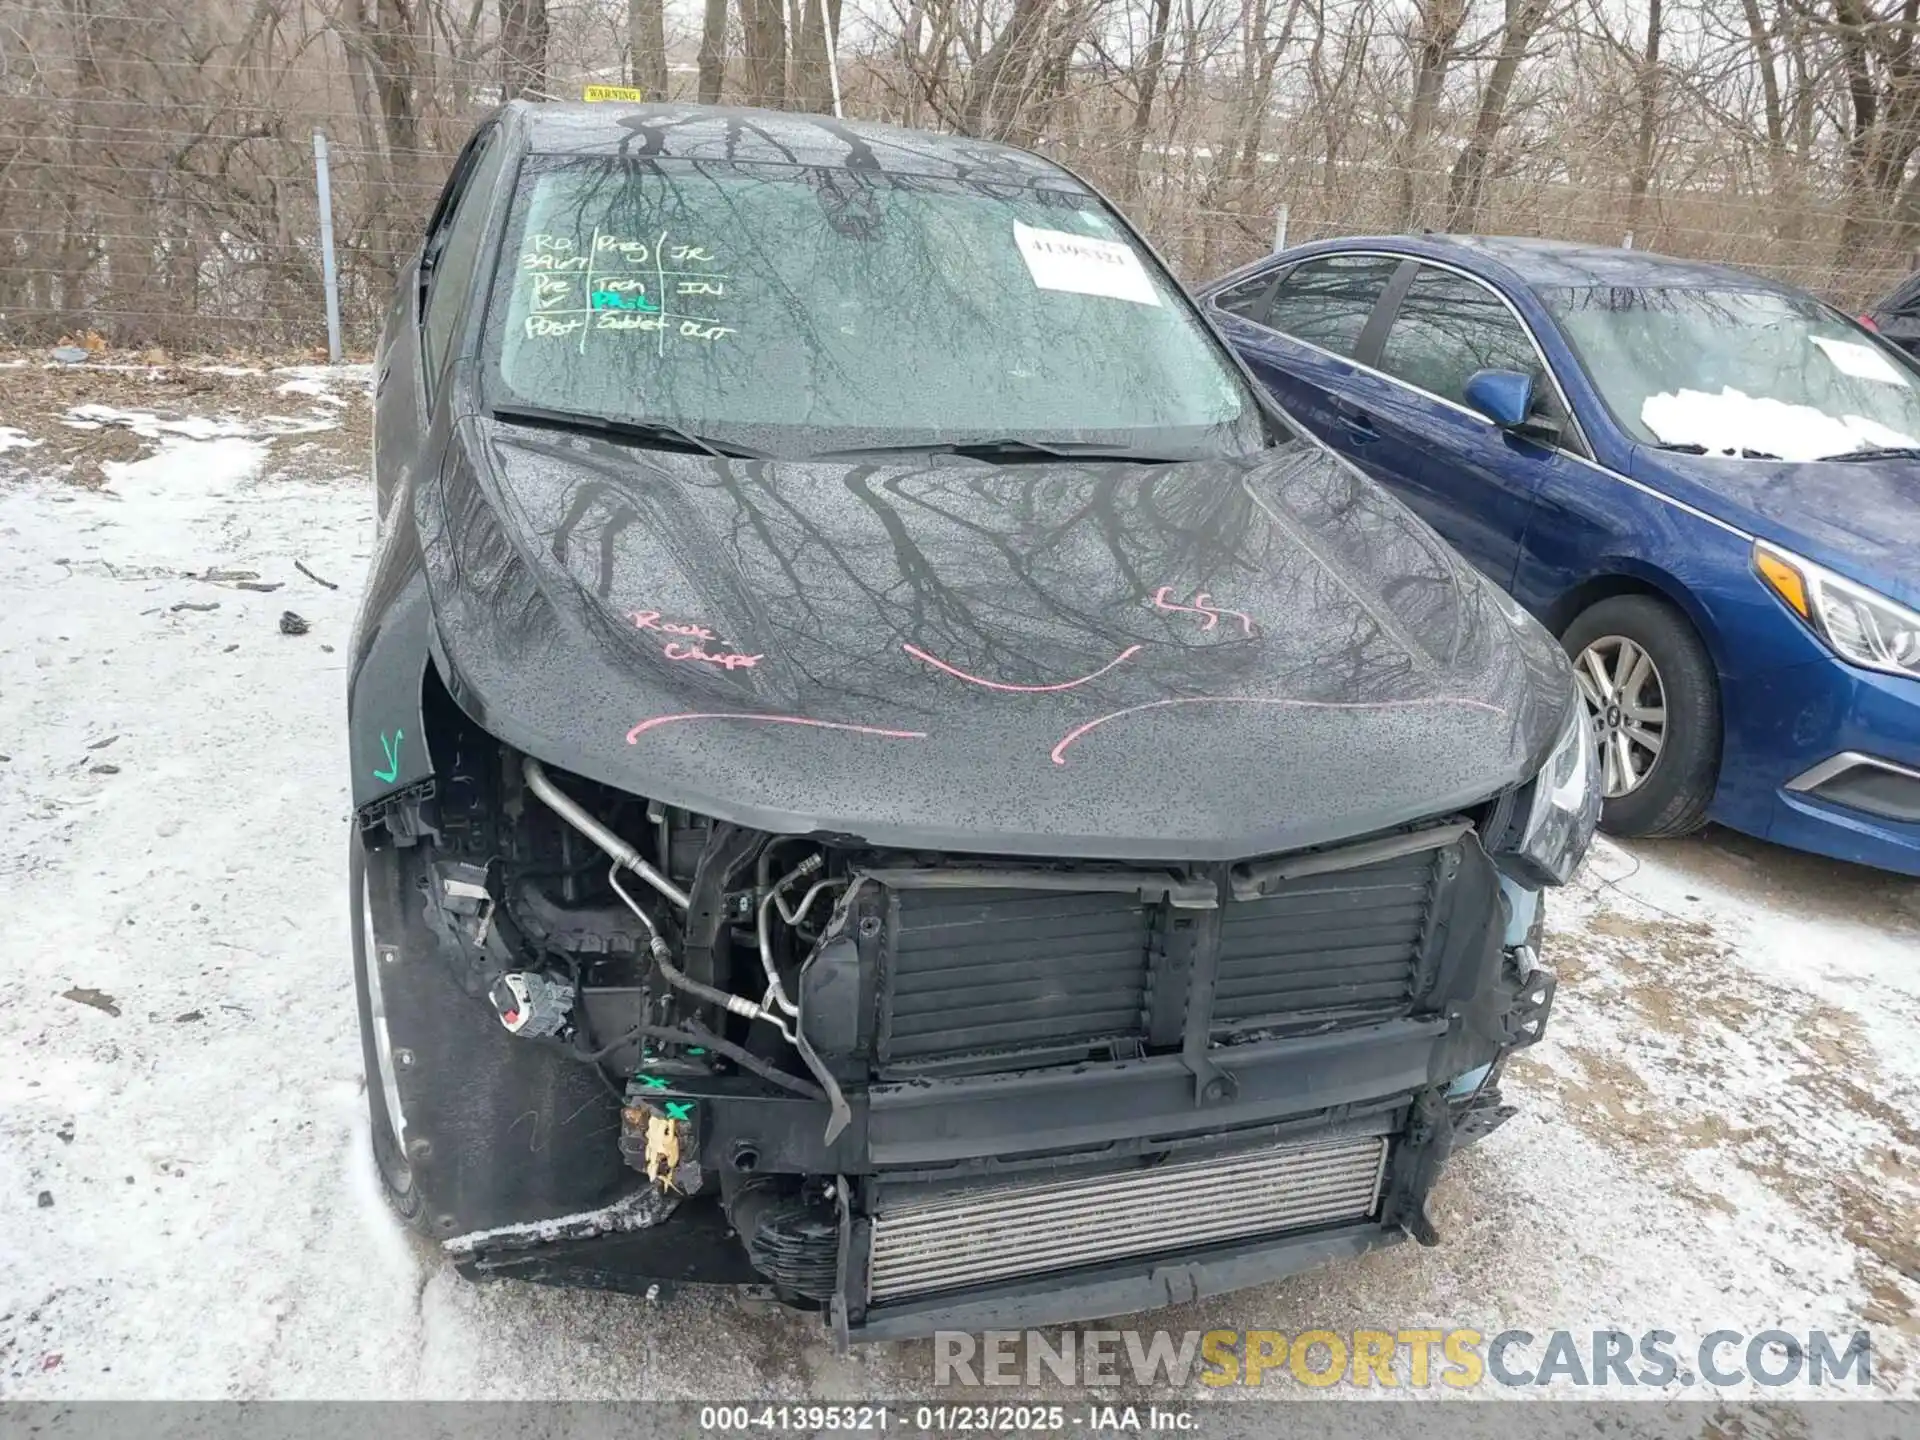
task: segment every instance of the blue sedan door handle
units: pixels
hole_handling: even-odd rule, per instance
[[[1380,433],[1369,415],[1363,409],[1344,401],[1335,401],[1334,408],[1340,426],[1354,443],[1370,443],[1380,439]]]

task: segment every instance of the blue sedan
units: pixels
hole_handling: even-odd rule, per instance
[[[1781,843],[1920,876],[1920,365],[1808,294],[1734,270],[1632,252],[1523,240],[1430,236],[1338,240],[1295,248],[1223,277],[1200,293],[1225,336],[1285,407],[1316,436],[1398,495],[1563,640],[1591,710],[1606,782],[1604,826],[1617,835],[1677,836],[1711,820]]]

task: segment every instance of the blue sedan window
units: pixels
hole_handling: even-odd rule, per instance
[[[1465,404],[1465,384],[1475,372],[1485,369],[1510,370],[1533,376],[1540,385],[1539,402],[1544,404],[1552,399],[1531,340],[1498,297],[1478,283],[1449,271],[1423,266],[1405,294],[1386,337],[1378,368],[1419,388],[1458,404]]]
[[[1293,268],[1270,301],[1267,324],[1287,334],[1341,356],[1351,356],[1388,280],[1402,262],[1399,257],[1338,255],[1308,260]]]

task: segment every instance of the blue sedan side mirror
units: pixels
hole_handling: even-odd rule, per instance
[[[1535,386],[1532,377],[1517,371],[1494,369],[1484,369],[1474,373],[1466,383],[1463,394],[1469,406],[1483,414],[1501,429],[1514,430],[1526,425],[1532,412]]]

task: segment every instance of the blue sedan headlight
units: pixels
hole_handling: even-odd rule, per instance
[[[1909,677],[1920,677],[1920,614],[1777,546],[1757,541],[1753,553],[1755,570],[1768,586],[1843,659],[1861,667]]]
[[[1564,885],[1578,868],[1593,838],[1601,810],[1602,788],[1593,735],[1584,705],[1576,702],[1550,757],[1520,802],[1528,807],[1517,838],[1501,859],[1511,868],[1519,868],[1539,884]]]

